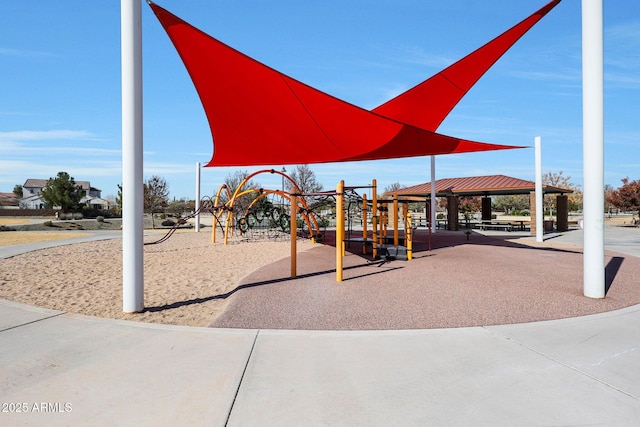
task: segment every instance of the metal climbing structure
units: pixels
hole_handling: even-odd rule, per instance
[[[249,175],[234,189],[229,189],[224,183],[217,191],[215,196],[210,203],[202,203],[213,215],[212,242],[216,242],[216,234],[218,230],[222,231],[225,245],[235,236],[247,240],[269,239],[273,240],[289,238],[292,226],[299,231],[298,235],[316,240],[322,237],[321,226],[313,209],[317,206],[318,196],[303,193],[297,183],[285,173],[271,169],[263,169]],[[247,185],[252,178],[265,173],[280,175],[289,182],[289,191],[282,189],[275,190],[262,188],[251,188]],[[295,218],[291,217],[293,212],[291,205],[294,198],[296,203]],[[308,200],[312,200],[311,205]]]

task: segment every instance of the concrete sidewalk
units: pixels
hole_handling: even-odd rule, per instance
[[[2,425],[144,425],[285,426],[316,425],[340,426],[471,425],[581,425],[634,426],[640,424],[640,306],[636,306],[612,312],[577,318],[525,324],[468,328],[401,331],[355,331],[343,332],[210,329],[143,324],[68,314],[0,300],[0,388]]]

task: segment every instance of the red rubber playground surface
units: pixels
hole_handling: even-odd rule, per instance
[[[508,240],[509,236],[490,236],[474,233],[468,237],[462,232],[438,232],[432,236],[430,252],[427,231],[415,232],[414,259],[410,261],[372,262],[371,258],[363,257],[361,244],[350,243],[344,262],[343,282],[336,282],[335,265],[335,248],[331,243],[332,235],[327,233],[325,242],[298,256],[296,279],[290,278],[290,259],[285,259],[257,270],[243,279],[239,287],[230,294],[228,308],[209,326],[231,328],[329,330],[353,330],[418,329],[479,326],[520,323],[572,317],[609,311],[640,303],[640,257],[606,251],[606,279],[607,294],[605,300],[583,297],[582,248],[576,246],[534,247]]]

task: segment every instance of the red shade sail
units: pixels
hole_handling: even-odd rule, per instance
[[[554,0],[549,3],[533,14],[502,34],[452,65],[416,86],[374,109],[373,111],[390,118],[396,119],[408,124],[428,130],[435,131],[446,117],[460,100],[493,64],[530,29],[562,0]]]
[[[157,5],[150,3],[151,7],[175,46],[189,73],[203,105],[214,140],[214,151],[211,161],[205,166],[250,166],[276,164],[301,164],[394,158],[519,148],[515,146],[480,143],[437,134],[412,116],[407,117],[419,125],[409,124],[403,117],[403,109],[421,108],[421,114],[434,114],[424,106],[429,102],[422,99],[425,91],[430,92],[441,86],[437,82],[415,88],[378,108],[389,110],[394,117],[360,108],[315,89],[267,66],[241,53],[199,30]],[[492,60],[473,60],[474,67],[484,69],[475,71],[478,77],[468,79],[468,89],[519,37],[509,43],[499,44],[503,52],[496,56],[496,49],[489,49],[488,55],[496,58]],[[458,97],[453,105],[440,107],[442,120],[465,93],[451,95],[447,99]],[[458,63],[449,68],[457,69],[456,75],[464,75],[463,66],[455,68]]]

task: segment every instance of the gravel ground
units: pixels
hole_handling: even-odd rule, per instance
[[[475,233],[467,240],[463,233],[439,232],[433,236],[431,252],[424,233],[417,235],[413,260],[374,264],[360,256],[361,249],[352,244],[344,262],[344,282],[335,282],[335,248],[329,245],[320,245],[298,256],[298,278],[289,278],[290,264],[288,259],[261,268],[243,279],[238,291],[231,295],[227,309],[209,326],[235,328],[298,329],[331,330],[444,328],[518,323],[572,317],[608,311],[640,303],[640,258],[612,252],[606,254],[608,292],[605,299],[592,299],[583,296],[582,248],[573,246],[535,247],[498,237],[490,237]]]

